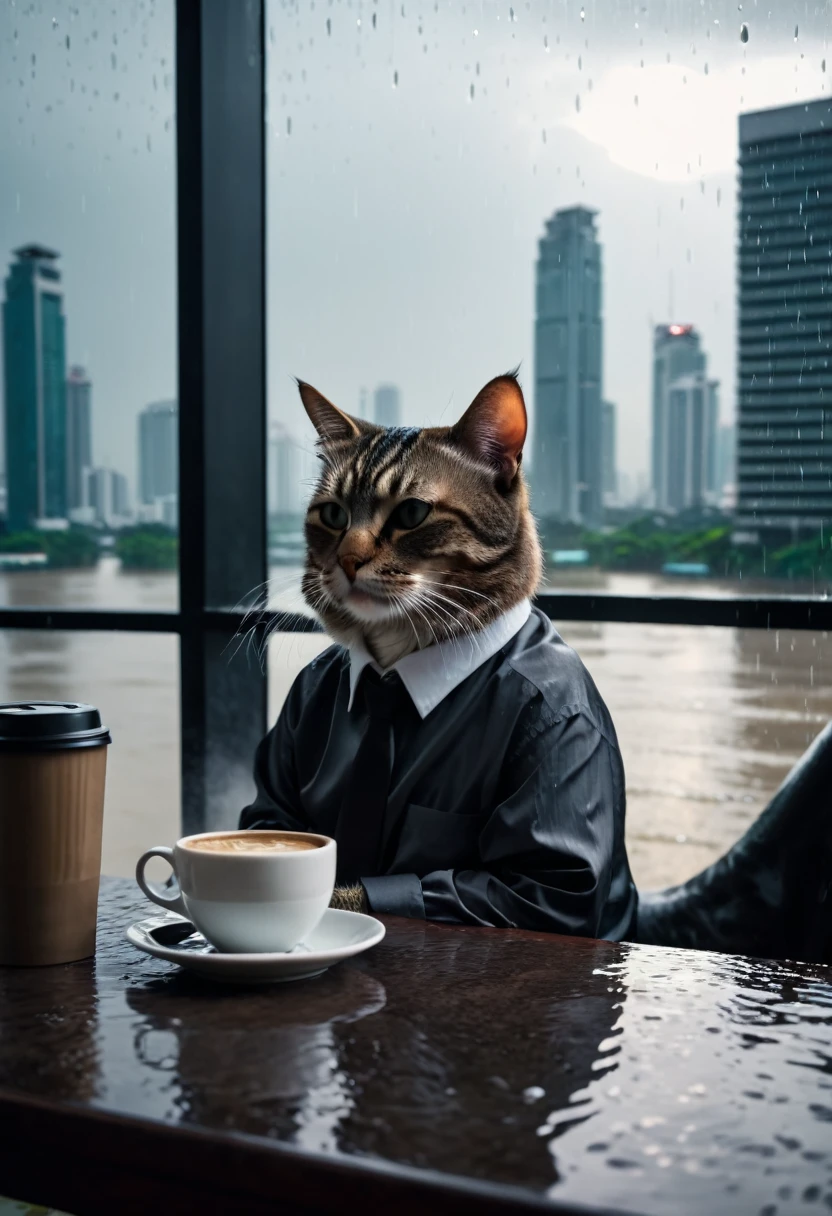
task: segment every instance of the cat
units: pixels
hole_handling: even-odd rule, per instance
[[[332,638],[348,647],[360,637],[380,667],[385,668],[412,651],[465,634],[470,637],[514,605],[533,595],[541,579],[541,550],[521,465],[528,418],[516,370],[494,378],[479,392],[460,420],[450,427],[383,427],[346,415],[308,383],[297,381],[301,400],[319,436],[318,449],[323,468],[306,515],[307,559],[301,587],[306,601]]]

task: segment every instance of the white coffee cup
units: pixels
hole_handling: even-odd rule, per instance
[[[145,895],[160,906],[186,916],[217,950],[223,953],[272,953],[290,951],[317,926],[331,900],[336,874],[336,842],[329,837],[308,833],[257,831],[206,832],[180,839],[172,849],[161,845],[147,850],[137,862],[136,879]],[[179,894],[170,894],[151,885],[144,876],[148,860],[156,855],[168,861],[178,879]]]

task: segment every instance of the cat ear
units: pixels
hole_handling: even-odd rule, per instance
[[[355,439],[369,429],[369,424],[353,418],[339,409],[312,386],[298,379],[297,384],[300,396],[306,412],[323,442]]]
[[[515,371],[492,379],[479,393],[460,420],[450,431],[451,441],[494,468],[498,485],[508,490],[516,477],[527,432],[527,416],[523,395]]]

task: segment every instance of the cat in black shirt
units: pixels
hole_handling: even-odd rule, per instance
[[[490,381],[454,426],[431,428],[382,428],[344,413],[308,384],[299,382],[301,400],[319,435],[320,477],[307,512],[304,597],[336,644],[299,673],[275,727],[259,747],[256,763],[257,799],[242,814],[241,827],[322,831],[338,840],[339,872],[334,905],[483,925],[507,925],[621,939],[632,925],[637,901],[624,846],[624,779],[620,753],[609,713],[581,661],[530,602],[541,577],[541,551],[521,466],[527,427],[526,408],[515,372]]]

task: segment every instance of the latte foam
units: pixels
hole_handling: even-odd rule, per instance
[[[321,847],[318,841],[299,835],[284,833],[248,831],[236,835],[208,837],[188,842],[185,846],[188,850],[235,854],[268,854],[307,851]]]

